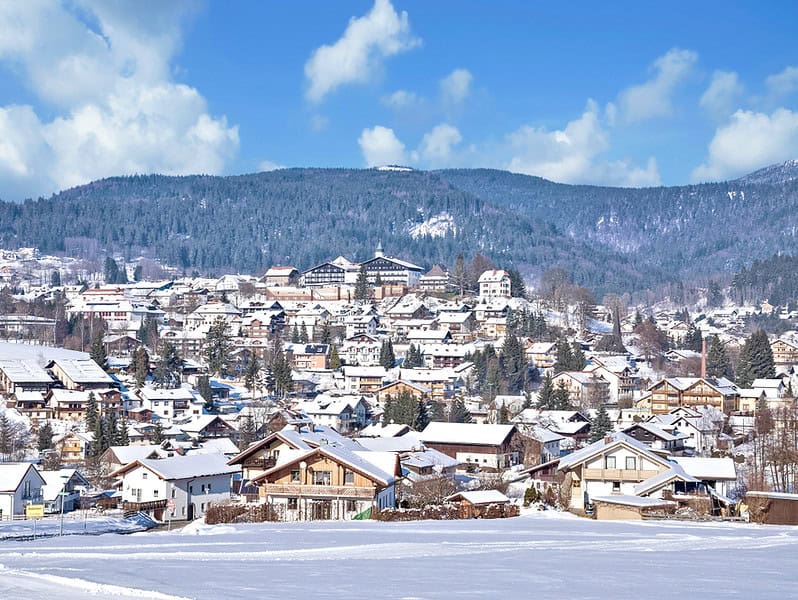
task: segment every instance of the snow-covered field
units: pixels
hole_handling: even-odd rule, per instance
[[[558,598],[634,599],[711,598],[779,599],[795,597],[798,566],[798,528],[729,524],[693,524],[650,522],[598,522],[550,513],[504,520],[397,523],[349,522],[218,526],[190,525],[182,531],[43,539],[35,542],[2,542],[0,546],[0,599],[79,599],[112,597],[233,599],[242,598],[298,598],[321,599],[388,598],[392,599],[495,598]]]

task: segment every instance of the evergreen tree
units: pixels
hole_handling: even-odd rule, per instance
[[[396,362],[392,343],[390,339],[383,341],[381,349],[379,362],[386,370],[393,368]]]
[[[157,349],[159,336],[158,329],[158,322],[152,317],[148,316],[143,321],[138,331],[137,336],[140,342],[152,350]]]
[[[393,398],[390,394],[387,394],[384,401],[383,406],[383,415],[382,422],[383,426],[391,424],[395,419],[395,406]]]
[[[93,458],[98,459],[106,449],[104,446],[105,433],[102,419],[97,418],[91,431],[93,437],[90,449],[90,453]]]
[[[140,264],[135,267],[133,274],[133,279],[136,283],[137,282],[141,281],[143,277],[143,269],[141,265]]]
[[[591,432],[589,442],[593,443],[604,438],[608,433],[612,432],[613,428],[610,418],[604,405],[600,405],[598,409],[596,415],[591,424]]]
[[[210,373],[224,377],[228,371],[232,349],[232,345],[230,337],[228,333],[228,325],[224,318],[219,317],[210,327],[206,335],[205,344],[205,355]]]
[[[511,287],[511,296],[517,298],[526,298],[526,286],[520,273],[516,268],[511,268],[506,270],[510,279]]]
[[[114,284],[119,283],[119,269],[117,264],[115,260],[111,257],[107,256],[105,260],[104,267],[104,277],[106,284]]]
[[[279,397],[283,397],[291,391],[293,385],[291,365],[277,340],[276,339],[274,348],[271,355],[270,367],[274,378],[274,391]]]
[[[426,401],[423,398],[417,401],[415,418],[412,426],[415,430],[420,431],[424,430],[429,423],[430,419]]]
[[[305,323],[302,323],[301,330],[300,328],[299,335],[299,343],[306,344],[309,342],[309,337],[307,329]]]
[[[99,416],[98,408],[95,395],[93,391],[90,391],[87,399],[85,411],[85,423],[87,431],[92,432],[95,430]]]
[[[128,422],[125,420],[120,420],[117,424],[117,438],[116,445],[123,446],[129,445]]]
[[[49,422],[45,422],[39,429],[37,438],[37,447],[40,453],[53,448],[53,441],[54,433],[52,427]]]
[[[243,451],[256,440],[256,428],[251,414],[248,414],[244,420],[239,431],[239,445],[238,443],[239,450]]]
[[[334,370],[338,370],[341,366],[341,362],[338,351],[337,345],[333,344],[331,347],[330,354],[329,365],[330,369]]]
[[[444,407],[442,403],[437,401],[430,401],[428,407],[429,414],[429,418],[430,422],[442,422],[445,420]]]
[[[583,370],[586,364],[586,359],[581,346],[582,345],[575,341],[572,343],[571,354],[571,363],[568,370],[575,371],[579,371]]]
[[[183,365],[183,359],[179,354],[176,347],[169,342],[163,342],[160,351],[160,356],[156,364],[155,379],[160,387],[169,388],[175,388],[180,387]]]
[[[732,364],[724,345],[716,334],[711,339],[706,358],[706,374],[710,377],[725,377],[731,379],[733,378]]]
[[[555,408],[555,387],[553,382],[553,378],[550,372],[547,372],[544,377],[538,392],[538,398],[537,407],[541,410],[550,410]]]
[[[298,325],[296,322],[293,325],[291,332],[290,341],[293,345],[299,343],[300,339],[300,334],[299,330]]]
[[[507,424],[509,421],[509,412],[506,405],[503,401],[499,408],[497,416],[497,424]]]
[[[500,373],[499,362],[497,358],[494,357],[490,359],[487,365],[483,386],[483,398],[490,404],[500,392],[501,378]]]
[[[572,347],[565,339],[560,339],[557,344],[556,363],[555,361],[554,370],[555,374],[559,374],[561,372],[571,370],[573,363]]]
[[[51,287],[60,287],[61,285],[61,276],[59,271],[57,270],[53,270],[51,274],[50,281],[50,282]]]
[[[332,340],[331,330],[329,324],[325,321],[320,331],[319,338],[319,343],[326,344],[330,344]]]
[[[572,410],[573,407],[571,403],[570,393],[562,380],[555,388],[553,400],[553,406],[554,410]]]
[[[767,335],[764,330],[756,330],[746,341],[741,351],[737,371],[737,386],[748,389],[756,378],[775,378],[775,366],[772,352]]]
[[[152,434],[151,441],[154,444],[159,445],[163,443],[166,438],[165,438],[163,426],[159,419],[155,424]]]
[[[692,324],[690,324],[688,331],[684,338],[683,345],[684,348],[695,352],[701,352],[703,345],[703,337],[700,330]]]
[[[402,366],[405,368],[419,368],[423,366],[423,356],[420,351],[421,350],[411,343],[404,361]]]
[[[256,355],[252,353],[246,367],[244,382],[245,386],[250,393],[251,397],[254,399],[261,367],[260,363]]]
[[[206,413],[213,413],[215,408],[213,398],[212,387],[210,383],[210,379],[208,375],[203,375],[197,378],[197,391],[204,400],[203,409]]]
[[[471,423],[472,420],[471,416],[462,399],[458,398],[452,402],[449,414],[449,422],[458,423]]]
[[[104,333],[101,329],[95,333],[92,343],[90,353],[90,358],[99,366],[104,370],[107,368],[107,355],[103,339],[104,337]]]
[[[144,346],[139,346],[134,353],[134,374],[137,386],[141,387],[145,384],[146,379],[150,372],[150,358],[148,353]]]
[[[527,362],[525,356],[524,349],[517,335],[509,332],[505,338],[502,350],[502,365],[508,393],[514,394],[518,393],[524,388],[527,369]]]
[[[372,295],[372,290],[369,283],[365,265],[361,265],[355,287],[354,298],[358,302],[364,302],[370,299]]]
[[[0,416],[0,454],[3,458],[1,460],[8,460],[14,449],[14,443],[15,439],[14,430],[11,421],[4,412],[1,418]]]

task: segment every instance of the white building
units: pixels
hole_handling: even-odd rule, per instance
[[[21,515],[25,513],[25,506],[32,504],[42,504],[43,498],[42,491],[45,481],[34,466],[30,463],[0,463],[0,520],[9,519],[14,515]]]
[[[503,270],[494,269],[483,272],[478,281],[479,285],[479,297],[496,297],[511,298],[511,282],[509,274]]]
[[[112,475],[121,478],[121,485],[123,505],[127,510],[139,510],[150,513],[157,519],[191,520],[203,517],[211,504],[229,500],[231,493],[231,478],[240,468],[227,466],[227,457],[222,454],[198,454],[157,460],[149,459],[139,459],[115,471]],[[174,503],[174,510],[167,509],[169,499]]]

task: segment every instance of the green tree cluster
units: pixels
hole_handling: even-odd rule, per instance
[[[775,364],[768,337],[764,330],[757,330],[747,338],[741,351],[736,373],[736,382],[739,387],[749,388],[756,378],[775,378]]]

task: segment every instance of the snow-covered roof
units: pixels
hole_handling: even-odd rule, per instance
[[[112,446],[108,449],[113,452],[120,464],[125,465],[139,459],[160,458],[165,458],[167,455],[166,451],[158,445],[129,445],[125,446]]]
[[[508,273],[506,271],[498,269],[492,269],[486,271],[481,274],[478,280],[479,283],[491,283],[500,282],[503,278],[508,277]]]
[[[594,502],[598,502],[642,508],[664,507],[676,504],[672,501],[629,495],[613,495],[611,496],[600,496],[591,498]]]
[[[13,492],[18,488],[29,469],[33,468],[38,475],[38,472],[31,463],[0,463],[0,492]],[[44,479],[39,476],[44,484]]]
[[[452,502],[453,501],[464,500],[474,505],[499,504],[509,503],[509,498],[498,490],[477,490],[475,491],[469,491],[459,492],[446,498],[446,501]]]
[[[114,382],[107,373],[92,359],[73,359],[57,358],[51,362],[59,367],[69,379],[75,383],[96,383],[101,382],[110,385]]]
[[[226,457],[222,454],[214,453],[207,454],[192,454],[156,460],[150,459],[139,459],[115,471],[112,475],[121,475],[135,468],[140,467],[146,468],[165,480],[177,480],[205,476],[231,474],[239,471],[238,466],[228,466]]]
[[[401,436],[410,430],[409,426],[405,424],[393,423],[384,425],[380,424],[372,424],[362,429],[359,433],[361,437],[372,438],[393,438],[397,436]]]
[[[39,365],[36,361],[28,359],[29,360],[0,360],[0,369],[12,383],[53,383],[53,379],[44,368]]]
[[[631,437],[623,433],[618,432],[608,436],[611,440],[607,442],[603,439],[597,441],[560,459],[560,469],[568,468],[586,461],[595,455],[603,452],[615,446],[622,444],[635,449],[647,458],[664,466],[671,466],[665,460],[652,452],[646,445]]]
[[[681,466],[687,474],[702,480],[725,480],[729,481],[736,480],[737,476],[734,460],[730,457],[720,458],[686,457],[673,457],[673,460]]]
[[[500,446],[515,429],[514,425],[435,422],[430,422],[423,431],[417,434],[419,440],[426,443],[440,443]]]
[[[656,490],[674,479],[678,479],[685,482],[696,483],[701,481],[686,473],[680,465],[674,464],[671,468],[656,475],[638,484],[634,490],[636,496],[644,495]]]

